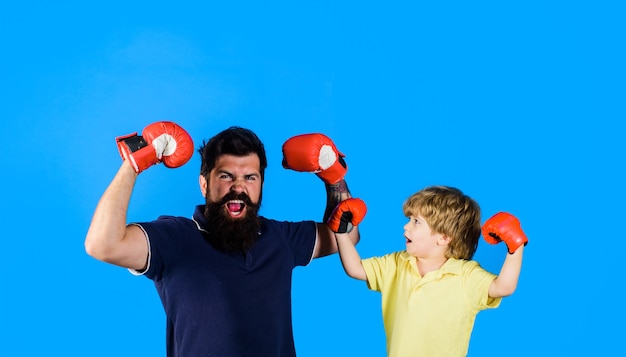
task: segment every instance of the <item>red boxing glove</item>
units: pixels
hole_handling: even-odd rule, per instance
[[[141,136],[138,136],[136,132],[116,138],[118,149],[123,160],[129,160],[136,173],[139,173],[153,165],[163,162],[166,167],[171,168],[179,167],[187,163],[192,156],[194,151],[194,144],[189,134],[181,127],[173,122],[165,121],[159,121],[151,124],[145,127]]]
[[[333,232],[340,233],[345,233],[351,231],[353,226],[357,226],[363,219],[367,210],[366,204],[360,198],[349,198],[339,203],[330,216],[328,220],[327,224]]]
[[[300,172],[313,172],[326,183],[331,184],[335,184],[342,180],[347,171],[347,166],[342,157],[346,156],[339,152],[332,140],[323,134],[314,133],[312,134],[304,134],[292,137],[285,142],[282,147],[283,155],[283,159],[282,164],[284,168],[294,170]]]
[[[503,241],[507,246],[509,254],[513,254],[521,245],[527,245],[528,240],[521,227],[519,220],[514,216],[505,212],[499,212],[486,221],[482,228],[482,233],[485,240],[491,244],[496,244]]]

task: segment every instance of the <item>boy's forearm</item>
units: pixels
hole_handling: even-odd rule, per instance
[[[342,265],[346,273],[351,277],[360,280],[366,280],[366,276],[365,271],[362,265],[360,256],[353,242],[350,238],[349,234],[345,233],[335,233],[337,244]]]
[[[521,246],[512,254],[507,253],[499,275],[492,284],[489,290],[489,295],[492,297],[503,297],[511,295],[516,289],[521,271],[524,246]]]

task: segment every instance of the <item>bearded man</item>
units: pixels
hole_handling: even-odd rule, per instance
[[[115,138],[123,161],[117,173],[98,203],[85,240],[86,252],[96,259],[127,268],[133,273],[153,280],[166,314],[167,357],[227,356],[295,356],[291,315],[291,289],[292,269],[306,265],[313,259],[338,252],[336,242],[327,222],[338,203],[352,197],[344,179],[347,169],[343,156],[328,137],[318,133],[298,135],[287,140],[283,146],[283,166],[296,171],[315,173],[325,183],[327,202],[323,222],[308,221],[292,222],[274,220],[259,215],[265,171],[267,161],[264,146],[255,133],[245,128],[231,127],[215,135],[198,150],[202,160],[199,179],[200,189],[206,203],[196,206],[192,218],[163,216],[153,221],[128,224],[126,215],[137,175],[153,165],[161,163],[170,168],[182,167],[194,153],[193,141],[186,131],[173,122],[157,122],[146,127],[140,136],[135,133]],[[350,227],[349,237],[356,243],[359,239],[358,228]]]

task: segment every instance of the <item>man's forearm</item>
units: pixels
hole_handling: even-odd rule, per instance
[[[333,211],[340,202],[348,198],[352,197],[346,182],[344,179],[335,184],[325,184],[326,191],[327,195],[327,199],[326,208],[324,213],[323,222],[327,222],[329,218]]]
[[[88,253],[98,259],[102,259],[106,258],[108,250],[113,246],[124,238],[126,226],[126,215],[130,199],[137,175],[126,160],[120,168],[112,181],[103,194],[95,210],[85,241],[85,246]]]

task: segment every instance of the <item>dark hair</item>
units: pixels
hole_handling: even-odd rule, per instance
[[[223,155],[228,154],[238,156],[245,156],[251,154],[255,154],[259,157],[261,178],[263,178],[265,169],[267,166],[267,160],[264,145],[255,133],[250,130],[236,126],[231,126],[211,138],[207,141],[203,141],[202,145],[198,151],[201,156],[201,163],[200,174],[206,177],[215,166],[217,159]]]

